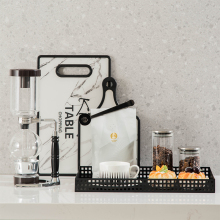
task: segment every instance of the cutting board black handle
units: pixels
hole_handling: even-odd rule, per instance
[[[114,78],[112,77],[108,77],[104,79],[102,83],[103,91],[103,96],[101,101],[98,107],[96,108],[101,108],[104,102],[105,98],[106,91],[111,90],[113,92],[113,96],[115,104],[118,105],[118,103],[116,99],[116,88],[117,84]]]

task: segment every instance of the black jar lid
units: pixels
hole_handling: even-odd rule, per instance
[[[181,154],[182,153],[199,153],[200,152],[200,148],[196,146],[192,147],[194,146],[190,147],[192,146],[188,146],[186,147],[180,147],[178,148]]]
[[[152,132],[154,136],[167,136],[168,137],[173,136],[173,131],[171,130],[166,130],[160,129],[162,130],[158,130],[152,131]]]
[[[25,77],[40,77],[41,75],[41,70],[37,69],[11,69],[10,72],[10,76],[14,76]]]

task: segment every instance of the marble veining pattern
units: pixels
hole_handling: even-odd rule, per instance
[[[41,57],[40,60],[42,75],[40,79],[41,83],[40,90],[40,114],[42,118],[55,118],[58,123],[59,140],[60,150],[60,173],[76,174],[78,170],[78,118],[77,113],[89,113],[87,106],[88,105],[90,109],[98,106],[102,98],[102,80],[108,76],[109,70],[108,64],[109,64],[108,58],[104,57],[100,58],[98,57],[94,58],[64,57],[58,57],[54,58],[48,57]],[[50,149],[51,147],[51,136],[53,127],[52,124],[46,125],[41,122],[40,129],[40,137],[43,143],[42,151],[39,156],[40,163],[39,170],[40,173],[50,173],[51,171],[50,165],[51,153]],[[71,78],[67,77],[58,77],[56,73],[56,67],[61,64],[86,64],[90,66],[92,70],[92,75],[88,77],[84,78],[75,77]],[[81,159],[82,165],[92,165],[90,164],[85,164],[85,161],[91,161],[91,156],[89,153],[91,150],[91,135],[88,135],[89,130],[85,133],[82,125],[81,130],[81,148],[83,153]],[[72,121],[72,126],[66,126],[65,123],[67,118]],[[84,104],[81,110],[82,102],[81,98],[88,99],[87,104]],[[60,128],[59,118],[62,119],[61,123],[62,127]],[[72,137],[66,136],[66,133],[72,134]],[[59,116],[60,112],[63,115]]]
[[[220,4],[218,0],[204,1],[206,0],[184,1],[169,0],[165,1],[157,0],[136,0],[109,1],[95,0],[91,1],[83,0],[79,1],[71,0],[38,1],[22,0],[0,0],[0,84],[0,138],[1,142],[0,149],[0,174],[8,173],[12,174],[14,170],[8,147],[12,135],[18,128],[17,118],[13,118],[10,112],[10,91],[9,68],[32,68],[37,66],[37,56],[43,54],[82,55],[97,54],[110,55],[112,59],[112,75],[118,83],[117,96],[119,103],[132,99],[136,101],[137,113],[141,120],[141,165],[148,165],[152,163],[151,131],[160,128],[166,128],[173,129],[175,133],[175,164],[177,164],[177,147],[189,145],[202,147],[202,166],[210,166],[215,174],[220,174],[219,164],[220,150],[220,94],[219,90],[220,82],[220,62],[219,58],[220,44],[220,17],[219,13]]]

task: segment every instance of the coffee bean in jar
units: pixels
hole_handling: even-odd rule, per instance
[[[160,130],[158,131],[153,131],[152,134],[152,138],[153,156],[153,170],[156,170],[156,166],[160,166],[165,165],[168,167],[168,170],[173,170],[173,131],[169,130]]]
[[[184,148],[179,148],[179,172],[181,172],[186,171],[184,170],[188,167],[194,168],[192,167],[199,167],[200,169],[200,148],[198,147],[182,147]]]

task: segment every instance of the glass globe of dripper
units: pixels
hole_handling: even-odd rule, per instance
[[[27,161],[31,159],[35,159],[39,154],[41,150],[42,145],[39,136],[32,131],[28,129],[20,129],[12,138],[10,144],[10,151],[12,156],[18,160]]]

